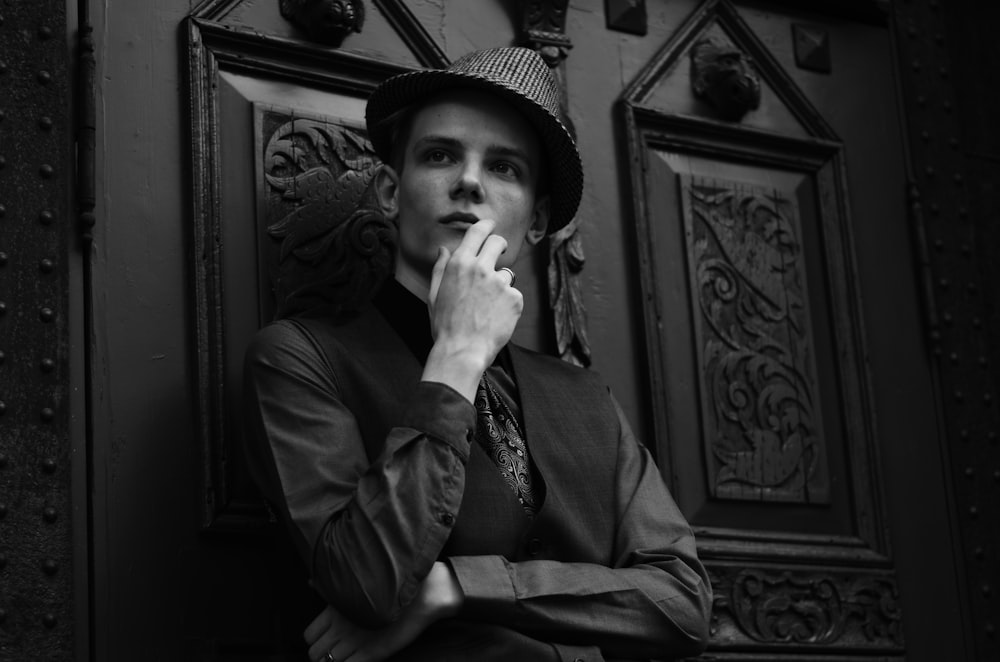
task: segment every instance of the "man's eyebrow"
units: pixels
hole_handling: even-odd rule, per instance
[[[432,135],[434,134],[421,137],[414,143],[414,148],[420,148],[426,145],[438,145],[456,148],[461,146],[461,142],[454,138],[442,135]]]
[[[510,158],[515,158],[531,165],[531,160],[528,153],[524,150],[516,147],[511,146],[494,144],[488,147],[488,153],[498,156],[502,156]]]

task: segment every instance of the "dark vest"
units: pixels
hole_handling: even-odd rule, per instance
[[[498,554],[512,561],[536,559],[589,562],[612,565],[615,513],[614,469],[620,432],[617,414],[597,374],[511,344],[513,376],[518,388],[528,449],[546,485],[546,499],[539,513],[530,520],[486,453],[474,441],[466,468],[466,486],[459,516],[441,556]],[[340,390],[341,397],[358,421],[370,463],[377,459],[389,430],[401,419],[410,394],[419,382],[423,366],[377,310],[370,306],[355,315],[335,321],[324,318],[301,318],[297,320],[323,351]]]

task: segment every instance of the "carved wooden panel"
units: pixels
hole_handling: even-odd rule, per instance
[[[621,107],[631,173],[639,277],[643,294],[653,423],[660,461],[675,469],[668,477],[672,491],[695,530],[715,591],[710,655],[727,660],[794,659],[896,659],[903,653],[901,618],[881,503],[879,460],[854,257],[844,150],[839,138],[727,0],[705,0],[624,91]],[[712,107],[699,106],[684,72],[694,46],[710,37],[724,40],[752,60],[764,99],[741,123],[723,121]]]
[[[680,175],[688,265],[699,368],[703,438],[711,492],[715,498],[812,503],[829,503],[829,486],[809,309],[803,249],[794,193],[709,178]]]
[[[363,131],[354,123],[344,119],[312,115],[272,105],[254,104],[258,210],[258,251],[261,323],[319,305],[338,310],[355,309],[368,298],[382,280],[391,273],[395,248],[395,229],[378,208],[371,187],[379,161]]]

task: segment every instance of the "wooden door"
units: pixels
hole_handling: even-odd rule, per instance
[[[526,14],[561,57],[569,111],[580,135],[588,183],[573,252],[579,299],[587,308],[594,367],[606,377],[641,436],[656,450],[664,475],[694,526],[717,585],[711,657],[725,659],[960,659],[950,644],[960,628],[955,610],[954,572],[929,377],[920,347],[916,280],[912,277],[888,25],[817,3],[815,15],[792,3],[646,2],[647,23],[632,9],[618,22],[597,3],[472,1],[451,3],[363,1],[364,22],[331,44],[282,12],[279,0],[155,0],[146,4],[115,0],[91,6],[98,39],[99,175],[93,258],[91,352],[92,478],[90,601],[92,658],[102,660],[296,660],[288,645],[315,604],[241,464],[239,364],[246,340],[284,301],[281,277],[282,221],[301,207],[296,180],[328,158],[336,175],[364,176],[363,100],[380,79],[411,68],[439,65],[473,48],[513,44],[521,38]],[[795,407],[779,410],[800,429],[799,442],[756,431],[760,451],[717,443],[731,426],[711,379],[726,329],[742,319],[700,275],[711,260],[722,261],[759,294],[757,321],[785,314],[786,324],[766,327],[781,355],[793,356]],[[719,37],[753,60],[761,101],[737,121],[695,96],[690,83],[690,48],[705,35]],[[517,265],[529,305],[517,336],[523,344],[555,353],[544,250]],[[764,239],[719,239],[739,208],[758,212]],[[796,61],[795,41],[820,42],[830,40],[830,73]],[[309,241],[324,242],[324,232],[286,245],[309,262]]]
[[[949,634],[942,645],[912,625],[931,616],[923,603],[910,597],[924,591],[957,608],[949,534],[932,538],[933,549],[912,549],[927,514],[946,530],[948,513],[941,506],[946,476],[936,470],[937,432],[916,303],[905,222],[903,165],[887,25],[875,14],[834,20],[781,7],[761,10],[710,0],[698,4],[646,63],[621,96],[620,121],[629,157],[654,436],[675,493],[695,529],[715,590],[711,652],[719,659],[757,659],[761,656],[838,659],[962,658],[961,624],[954,610],[937,625]],[[922,554],[945,561],[929,574],[912,572]],[[916,469],[928,480],[923,490],[901,477]],[[893,394],[884,389],[895,379],[913,380]],[[906,565],[900,573],[892,540]],[[897,363],[906,354],[919,363]]]

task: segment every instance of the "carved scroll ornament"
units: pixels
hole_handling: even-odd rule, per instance
[[[363,27],[365,15],[363,0],[280,0],[280,14],[306,32],[313,41],[332,46],[339,46],[350,32],[360,33]]]
[[[558,354],[565,361],[586,367],[591,364],[591,352],[585,324],[585,312],[580,285],[580,275],[585,261],[577,217],[567,225],[549,237],[548,290],[555,328]]]
[[[378,208],[371,186],[379,162],[368,140],[358,131],[334,123],[291,117],[290,111],[285,113],[269,110],[264,113],[263,126],[274,127],[266,137],[263,155],[265,186],[263,207],[267,234],[278,246],[277,259],[268,260],[276,305],[276,318],[319,305],[338,311],[355,309],[368,299],[380,282],[392,272],[396,237],[395,227]]]
[[[829,503],[829,484],[823,439],[803,253],[793,197],[774,190],[686,176],[681,179],[692,300],[696,306],[696,347],[699,358],[699,377],[705,405],[702,409],[712,493],[721,498],[812,503]]]
[[[695,96],[705,100],[714,107],[722,118],[731,121],[738,121],[748,112],[759,107],[761,94],[759,78],[753,68],[751,59],[730,43],[717,38],[706,38],[695,43],[691,50],[691,76],[692,86]]]
[[[891,579],[877,575],[852,576],[842,572],[774,571],[725,567],[711,569],[711,579],[716,596],[713,614],[715,632],[733,627],[741,638],[762,643],[893,649],[903,645],[902,622],[896,586]]]

